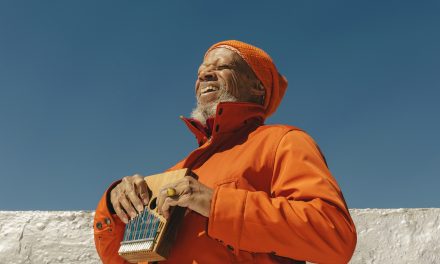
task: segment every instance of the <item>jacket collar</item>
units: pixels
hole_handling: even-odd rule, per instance
[[[246,125],[256,123],[263,124],[264,120],[264,107],[257,104],[245,102],[222,102],[218,104],[214,121],[211,138],[214,139],[225,133],[230,133],[236,131]],[[193,123],[191,119],[182,116],[180,117],[185,123],[189,129],[195,136],[199,145],[203,145],[208,139],[205,133]]]

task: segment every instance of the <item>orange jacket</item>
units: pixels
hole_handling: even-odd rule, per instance
[[[211,207],[211,214],[209,219],[191,211],[187,214],[181,227],[167,263],[296,263],[292,259],[320,263],[348,263],[356,246],[356,231],[338,184],[332,176],[318,147],[311,137],[304,132],[294,127],[283,125],[263,125],[264,115],[263,107],[248,103],[219,103],[211,139],[207,140],[202,133],[187,120],[183,119],[202,145],[170,169],[190,168],[198,175],[199,181],[215,190]],[[117,216],[109,214],[105,193],[96,210],[94,223],[96,247],[101,258],[105,264],[126,263],[117,253],[124,226]]]

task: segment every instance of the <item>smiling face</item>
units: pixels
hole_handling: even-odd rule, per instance
[[[225,48],[216,48],[207,53],[198,71],[198,77],[196,81],[195,90],[197,101],[197,107],[192,111],[191,116],[204,124],[207,119],[215,115],[218,103],[223,102],[249,102],[262,104],[264,100],[264,96],[265,92],[264,88],[251,69],[247,64],[237,53]]]
[[[198,103],[202,105],[217,101],[225,93],[238,99],[235,101],[260,103],[262,95],[264,95],[264,89],[251,69],[243,59],[238,54],[227,48],[216,48],[207,53],[198,71],[198,76],[195,88],[196,96]]]

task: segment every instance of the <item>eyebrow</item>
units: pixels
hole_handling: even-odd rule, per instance
[[[216,66],[239,66],[238,64],[234,63],[222,63],[218,65]],[[205,67],[207,66],[214,65],[212,64],[208,64],[202,63],[199,67],[199,68],[203,66]]]

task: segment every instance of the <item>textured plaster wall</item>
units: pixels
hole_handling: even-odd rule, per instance
[[[84,264],[100,263],[94,248],[92,230],[93,212],[83,211],[48,212],[32,211],[20,211],[16,212],[0,211],[0,264],[13,263],[33,263],[38,264],[55,263]],[[379,263],[383,264],[394,263],[440,263],[440,208],[436,209],[352,209],[351,213],[357,227],[358,241],[356,251],[350,263]]]

